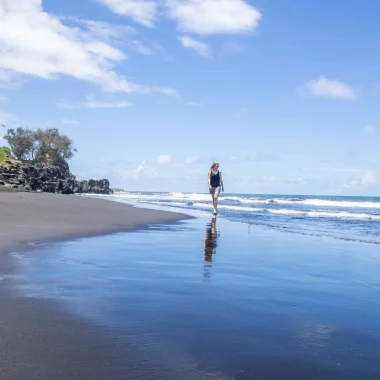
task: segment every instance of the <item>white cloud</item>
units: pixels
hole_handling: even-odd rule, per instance
[[[236,156],[232,156],[228,158],[228,161],[231,162],[237,162],[238,160],[238,158]]]
[[[198,156],[190,156],[192,157],[187,157],[185,160],[185,164],[190,165],[195,164],[201,162],[201,161]]]
[[[82,103],[85,108],[95,109],[98,108],[124,108],[133,106],[133,104],[129,102],[121,101],[117,102],[106,102],[90,100],[87,100],[83,103]]]
[[[86,100],[77,104],[70,104],[67,100],[63,99],[59,99],[56,103],[56,107],[62,109],[87,108],[91,109],[112,108],[123,108],[132,107],[133,105],[132,103],[125,101],[100,101],[96,100],[91,97],[87,97]]]
[[[380,185],[380,182],[372,171],[365,171],[359,179],[355,179],[351,180],[343,186],[346,188],[352,188],[378,186]]]
[[[170,163],[171,161],[171,156],[169,155],[159,155],[157,158],[157,163],[160,165],[166,165]]]
[[[374,173],[370,171],[368,171],[364,173],[361,179],[361,181],[364,186],[371,185],[378,183],[378,181]]]
[[[68,125],[79,125],[80,123],[79,121],[72,119],[64,119],[60,122],[63,124]]]
[[[147,0],[97,0],[98,2],[103,4],[107,6],[111,11],[117,14],[125,16],[129,16],[137,22],[145,26],[149,27],[153,26],[157,16],[158,6],[157,1]]]
[[[103,28],[101,33],[94,33],[94,26],[91,32],[77,27],[71,27],[64,25],[60,19],[54,15],[43,11],[42,0],[0,0],[1,31],[0,36],[0,82],[10,83],[10,77],[15,74],[19,74],[51,80],[56,79],[61,76],[68,76],[95,84],[108,91],[129,93],[134,92],[148,93],[159,92],[170,95],[176,92],[173,89],[142,85],[131,82],[116,73],[113,68],[115,63],[125,60],[126,56],[122,51],[110,45],[107,39],[110,35],[110,28]],[[102,33],[108,36],[107,38],[100,37]]]
[[[119,42],[127,37],[136,33],[136,30],[130,26],[113,24],[108,22],[102,21],[97,21],[78,18],[68,16],[59,18],[63,21],[68,21],[73,23],[82,26],[90,38],[111,41],[117,41]]]
[[[139,41],[138,40],[134,40],[129,43],[129,44],[134,50],[143,55],[153,55],[152,50],[145,46]]]
[[[108,173],[110,173],[118,178],[123,180],[127,179],[131,179],[138,180],[141,178],[144,173],[150,170],[144,159],[136,168],[130,169],[126,169],[128,170],[122,169],[108,170]]]
[[[364,127],[363,131],[367,133],[373,133],[377,132],[378,128],[376,126],[372,125],[368,125]]]
[[[180,36],[179,39],[182,45],[186,48],[191,49],[195,51],[200,55],[204,57],[209,57],[212,55],[212,51],[210,47],[206,44],[200,41],[198,41],[188,36]]]
[[[132,39],[131,36],[135,34],[136,30],[129,26],[117,25],[102,21],[97,21],[75,18],[77,17],[62,17],[61,20],[66,21],[73,22],[74,24],[78,24],[83,27],[88,35],[88,38],[98,40],[98,39],[112,43],[128,47],[144,55],[153,55],[152,50],[145,46],[144,46],[142,42],[136,39]]]
[[[159,0],[94,0],[108,7],[109,10],[119,15],[130,17],[139,23],[147,27],[153,27],[158,18],[159,14],[163,16],[172,19],[177,22],[179,30],[190,33],[194,33],[202,35],[213,34],[231,34],[253,32],[257,27],[262,17],[261,12],[244,0]]]
[[[242,0],[166,0],[169,17],[177,21],[178,26],[181,31],[203,35],[218,34],[244,33],[253,31],[258,25],[262,16],[258,10]]]
[[[132,172],[134,176],[134,177],[138,179],[140,176],[148,167],[145,161],[142,161],[140,165],[134,170]]]
[[[309,94],[316,96],[334,99],[338,99],[352,101],[357,100],[357,96],[354,88],[347,84],[343,82],[336,80],[331,80],[323,76],[321,76],[316,80],[309,81],[304,87],[304,90]]]

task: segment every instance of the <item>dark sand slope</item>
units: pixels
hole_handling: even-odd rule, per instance
[[[12,294],[12,287],[1,277],[16,270],[7,255],[0,255],[0,380],[74,380],[100,379],[155,379],[155,369],[131,342],[118,342],[118,337],[104,327],[95,326],[69,313],[57,302],[48,300],[21,298]],[[137,208],[111,201],[81,197],[50,194],[0,192],[0,253],[29,247],[24,243],[33,242],[47,242],[126,231],[144,227],[148,224],[160,224],[171,223],[187,218],[185,215]],[[180,377],[168,372],[166,378],[176,380]]]
[[[145,209],[136,208],[123,204],[100,199],[94,199],[76,196],[70,196],[41,193],[22,193],[0,192],[0,253],[15,249],[20,249],[27,242],[49,242],[126,231],[143,227],[149,224],[161,224],[172,223],[189,217],[181,214]]]

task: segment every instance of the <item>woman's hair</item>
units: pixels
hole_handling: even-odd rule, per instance
[[[211,166],[210,169],[210,170],[213,169],[215,165],[219,164],[220,163],[216,161],[214,161]]]

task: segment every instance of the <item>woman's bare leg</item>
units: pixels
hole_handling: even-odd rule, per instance
[[[220,192],[218,189],[216,192],[215,190],[214,197],[214,211],[217,212],[218,202],[219,192]]]

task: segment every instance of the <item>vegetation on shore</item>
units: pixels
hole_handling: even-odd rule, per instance
[[[5,146],[4,147],[0,147],[0,166],[10,166],[11,164],[12,159],[11,158],[11,152],[9,148]]]
[[[9,147],[4,147],[0,148],[0,163],[4,164],[4,159],[11,158],[23,161],[28,161],[41,164],[58,166],[65,171],[69,169],[66,160],[72,158],[77,151],[74,147],[73,141],[67,136],[61,134],[57,128],[37,129],[35,130],[22,127],[8,129],[6,135],[2,138],[7,141]]]
[[[123,192],[126,190],[119,188],[112,188],[110,189],[114,192]]]
[[[92,179],[86,180],[77,180],[75,176],[70,172],[68,164],[66,160],[70,159],[76,151],[73,145],[73,141],[69,137],[60,134],[59,130],[55,128],[49,128],[44,130],[40,129],[34,130],[20,127],[15,129],[8,129],[7,134],[3,137],[8,143],[8,147],[0,147],[0,191],[34,191],[65,194],[82,194],[86,193],[99,194],[112,194],[110,187],[109,180],[105,179],[97,180]]]

